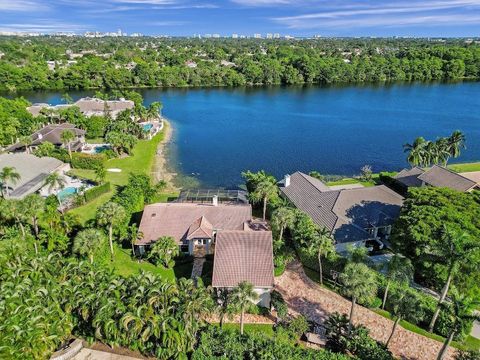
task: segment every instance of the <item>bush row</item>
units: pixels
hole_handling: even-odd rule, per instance
[[[84,196],[86,202],[88,202],[95,199],[103,194],[107,193],[111,190],[111,186],[110,182],[106,182],[106,183],[96,186],[85,191]]]
[[[72,161],[71,163],[72,167],[77,168],[83,169],[94,170],[103,165],[106,159],[106,157],[102,154],[93,155],[89,154],[79,153],[72,153]]]

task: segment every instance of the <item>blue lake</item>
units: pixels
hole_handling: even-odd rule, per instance
[[[174,135],[169,153],[171,165],[180,173],[197,178],[204,187],[233,187],[241,183],[240,172],[249,169],[253,171],[264,169],[278,177],[299,170],[306,172],[316,170],[324,174],[354,175],[365,164],[371,165],[374,171],[389,170],[398,170],[407,165],[402,145],[418,136],[434,139],[440,136],[446,136],[456,129],[463,131],[467,138],[467,149],[457,161],[480,161],[480,83],[475,82],[449,84],[437,83],[331,87],[284,87],[185,89],[170,89],[140,90],[147,104],[160,100],[164,105],[163,114],[173,122]],[[23,93],[32,102],[60,103],[61,94],[53,92]],[[69,92],[74,99],[90,94],[87,92]]]

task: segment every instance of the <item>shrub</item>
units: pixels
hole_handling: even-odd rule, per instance
[[[279,292],[274,290],[271,294],[271,306],[276,309],[278,317],[280,318],[284,318],[287,316],[288,312],[288,308],[285,301],[282,296]]]
[[[217,327],[211,326],[201,333],[197,347],[192,354],[191,359],[195,360],[214,359],[267,359],[290,360],[346,360],[349,358],[344,355],[336,354],[323,350],[306,349],[285,341],[277,336],[271,337],[260,334],[248,334],[240,335],[238,331],[228,330],[223,330]]]
[[[376,341],[369,336],[369,330],[362,326],[353,326],[350,332],[348,328],[349,321],[346,315],[337,313],[333,313],[325,323],[327,340],[327,348],[333,351],[343,353],[349,353],[355,356],[355,358],[362,360],[369,360],[373,359],[378,360],[393,360],[394,358],[390,351],[382,344]]]
[[[99,167],[103,165],[105,160],[105,156],[101,154],[95,155],[80,153],[72,153],[72,166],[75,168],[94,170]]]
[[[111,190],[111,186],[109,182],[103,184],[102,185],[96,186],[85,191],[84,196],[86,202],[93,200],[103,194],[107,193]]]

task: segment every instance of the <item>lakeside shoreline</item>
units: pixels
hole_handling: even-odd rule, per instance
[[[171,142],[173,135],[173,128],[169,120],[162,116],[162,119],[164,123],[164,136],[162,140],[158,145],[156,150],[155,155],[154,161],[152,169],[152,176],[155,183],[164,180],[167,184],[167,188],[166,186],[165,191],[179,191],[179,188],[174,185],[174,178],[177,174],[168,170],[168,160],[166,155],[166,151],[168,147]]]

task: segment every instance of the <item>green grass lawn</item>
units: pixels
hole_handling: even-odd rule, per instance
[[[452,164],[448,166],[448,168],[456,172],[467,172],[480,171],[480,162],[475,162],[473,163],[468,163]]]
[[[112,191],[111,191],[84,205],[71,210],[71,213],[78,215],[82,223],[94,218],[97,209],[109,200],[114,194],[117,186],[121,186],[126,184],[130,173],[143,174],[151,175],[152,169],[154,164],[157,147],[164,137],[164,131],[162,131],[151,140],[139,140],[133,150],[131,155],[127,157],[107,160],[105,164],[105,169],[116,168],[123,170],[119,173],[113,173],[107,171],[106,180],[112,184]],[[72,173],[79,177],[91,180],[95,180],[94,170],[76,169],[72,169]],[[166,201],[170,198],[178,196],[176,194],[170,194],[165,194],[159,195],[159,201]]]
[[[375,183],[372,179],[372,181],[360,181],[359,179],[351,178],[345,178],[337,181],[327,182],[327,185],[330,186],[343,185],[360,184],[366,187],[370,187],[375,185]]]
[[[161,266],[157,266],[145,260],[139,260],[131,257],[131,249],[124,249],[117,245],[116,244],[114,249],[115,253],[115,257],[112,263],[108,254],[103,261],[108,267],[112,266],[116,273],[123,276],[128,276],[142,272],[140,271],[150,272],[160,276],[165,279],[173,281],[177,278],[185,277],[190,278],[193,263],[180,264],[171,269],[168,269]]]

